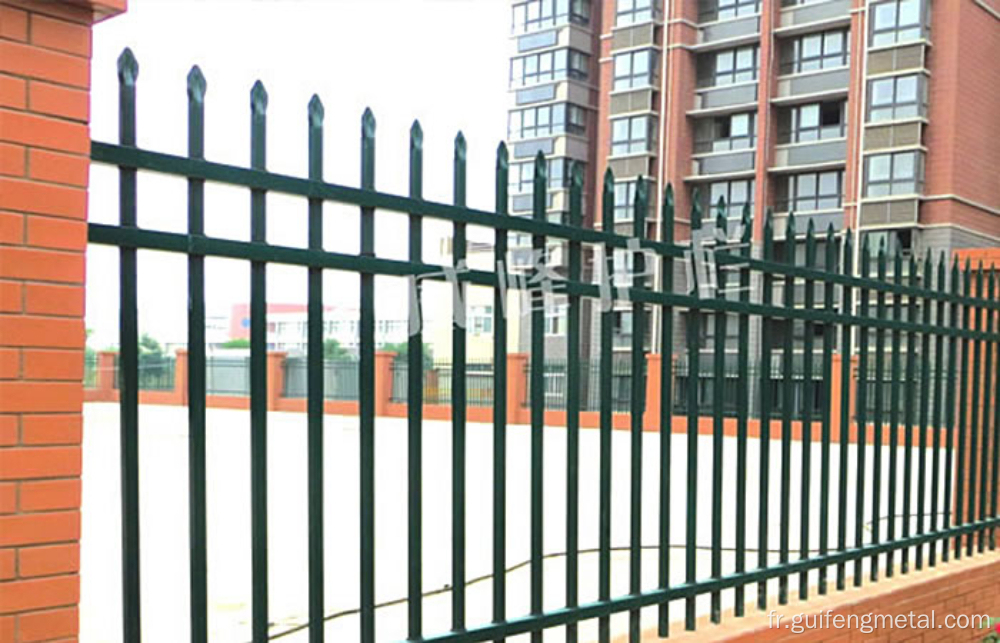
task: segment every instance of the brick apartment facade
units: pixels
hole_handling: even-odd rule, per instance
[[[995,69],[1000,47],[1000,2],[993,0],[513,0],[510,133],[512,155],[511,206],[515,215],[530,211],[530,188],[521,169],[541,149],[557,169],[549,188],[550,220],[562,217],[568,204],[567,159],[586,163],[585,223],[600,226],[601,180],[608,166],[615,172],[615,227],[630,234],[635,179],[640,175],[652,183],[648,235],[663,238],[659,217],[663,188],[669,182],[676,190],[675,239],[689,238],[689,210],[697,187],[705,217],[716,217],[713,205],[721,195],[731,204],[731,218],[748,202],[752,205],[755,252],[759,252],[765,208],[773,208],[778,259],[786,255],[786,213],[795,211],[799,256],[809,220],[823,233],[831,224],[839,237],[854,230],[857,250],[864,235],[873,246],[923,257],[925,253],[997,245],[1000,240],[1000,144],[1000,83]],[[630,344],[631,313],[624,308],[615,314],[615,347],[625,351]],[[592,332],[585,353],[596,350],[597,338]],[[651,332],[647,345],[660,345]]]

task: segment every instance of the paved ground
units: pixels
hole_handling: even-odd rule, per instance
[[[187,421],[184,407],[144,406],[140,408],[141,553],[143,641],[174,643],[188,639],[187,476]],[[211,409],[208,416],[209,597],[211,641],[242,642],[250,640],[249,412]],[[85,407],[81,642],[120,641],[120,532],[117,404],[93,403]],[[305,622],[307,607],[306,431],[304,414],[269,413],[270,613],[275,636]],[[326,601],[329,615],[358,607],[358,438],[356,417],[326,416]],[[378,418],[376,448],[376,590],[379,603],[406,597],[406,420]],[[424,590],[440,590],[450,583],[450,423],[425,423],[424,470]],[[488,425],[468,425],[468,577],[478,577],[491,572],[492,496],[492,428]],[[529,428],[512,425],[508,440],[508,564],[513,567],[529,558]],[[565,541],[565,430],[550,426],[545,434],[545,552],[563,552]],[[643,544],[653,546],[643,557],[643,589],[655,588],[658,517],[659,435],[643,435]],[[597,548],[598,484],[598,431],[581,431],[580,547]],[[629,541],[629,434],[616,430],[613,440],[613,545],[625,547]],[[685,531],[686,437],[674,435],[671,542],[683,545]],[[698,544],[711,543],[711,436],[699,440]],[[735,439],[725,439],[723,545],[734,545],[735,489]],[[749,441],[748,547],[757,547],[758,443]],[[545,607],[551,609],[563,605],[565,560],[557,555],[545,563]],[[406,603],[377,611],[378,640],[405,639]],[[424,600],[426,633],[446,631],[450,623],[450,593],[444,592]],[[491,582],[487,579],[468,588],[468,625],[490,621]],[[509,615],[528,612],[528,567],[508,573]],[[774,441],[771,453],[771,547],[778,545],[779,520],[780,444]],[[597,554],[585,553],[580,558],[580,595],[583,602],[597,599]],[[329,620],[328,641],[356,641],[359,633],[356,614]],[[613,555],[613,596],[628,593],[628,553]],[[798,550],[799,485],[793,484],[791,545]],[[684,582],[683,548],[677,548],[671,559],[671,582]],[[812,546],[818,546],[819,498],[814,497],[811,510]],[[710,576],[710,560],[706,551],[698,559],[698,578]],[[800,448],[793,444],[791,480],[799,480]],[[819,447],[813,453],[813,495],[818,493]],[[596,623],[581,624],[581,641],[596,637]],[[655,609],[643,611],[644,628],[655,625]],[[614,631],[626,632],[627,616],[613,619]],[[286,641],[306,641],[305,630],[281,638]],[[723,555],[724,572],[733,571],[734,556]],[[698,613],[708,612],[708,597],[699,598]],[[679,602],[671,607],[674,619],[684,613]],[[723,593],[724,608],[732,603],[732,591]],[[564,640],[557,629],[546,640]],[[832,463],[838,467],[838,449],[833,446]],[[853,448],[849,454],[853,497]],[[831,508],[836,506],[836,488],[833,484]],[[747,554],[752,566],[757,560],[754,552]]]

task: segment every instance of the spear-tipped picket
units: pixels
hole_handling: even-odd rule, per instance
[[[901,342],[902,334],[898,328],[893,328],[891,342],[890,379],[892,383],[890,392],[889,415],[890,436],[889,444],[894,445],[889,451],[888,506],[888,515],[896,516],[898,470],[899,418],[901,375]],[[903,287],[903,254],[898,246],[893,254],[893,284],[897,287]],[[903,296],[897,292],[893,296],[893,321],[898,324],[903,322]],[[886,553],[885,562],[885,572],[887,579],[895,574],[894,566],[897,552],[891,551]],[[887,521],[887,539],[893,542],[896,538],[896,519]]]
[[[661,360],[660,405],[659,421],[660,431],[659,528],[658,581],[660,589],[667,589],[669,585],[670,568],[669,564],[671,553],[670,549],[671,467],[671,440],[666,437],[670,435],[673,415],[673,376],[672,360]],[[674,240],[674,217],[675,207],[673,186],[669,182],[664,189],[662,205],[662,242],[673,245]],[[661,354],[670,354],[673,350],[674,333],[673,322],[674,311],[672,306],[662,306],[661,311]],[[674,271],[673,257],[662,256],[662,278],[661,289],[664,293],[673,292]],[[665,602],[659,606],[657,619],[659,636],[664,639],[669,633],[669,605]]]
[[[874,545],[880,542],[881,534],[881,521],[879,520],[881,507],[883,414],[884,408],[884,381],[885,329],[879,326],[875,331],[876,335],[874,378],[875,386],[873,416],[873,463],[872,514],[871,541]],[[877,254],[876,268],[877,280],[881,286],[886,283],[887,263],[887,250],[885,239],[881,238],[879,244]],[[879,286],[876,295],[876,317],[880,320],[885,319],[885,290]],[[873,555],[870,560],[870,573],[872,581],[878,580],[878,555]]]
[[[540,615],[543,611],[543,557],[544,513],[543,499],[544,481],[544,432],[545,388],[544,383],[545,355],[544,328],[546,303],[541,289],[533,289],[531,293],[531,318],[530,341],[531,353],[529,382],[531,403],[530,408],[530,542],[530,611],[532,615]],[[533,189],[533,220],[545,222],[548,170],[544,155],[540,150],[535,157]],[[533,263],[536,270],[544,269],[546,246],[545,234],[532,234]],[[536,632],[531,635],[532,643],[541,643],[541,632]]]
[[[566,427],[567,469],[566,486],[566,549],[567,553],[565,593],[567,609],[578,606],[579,596],[578,582],[579,576],[579,509],[580,391],[581,387],[580,346],[581,324],[580,295],[569,293],[567,316],[567,380],[566,403],[567,414]],[[569,226],[576,228],[582,226],[582,207],[584,176],[584,163],[573,161],[570,172]],[[582,269],[582,247],[579,241],[572,239],[569,243],[569,253],[568,277],[571,282],[580,282]],[[578,635],[578,624],[567,625],[567,643],[576,643]]]
[[[932,458],[932,483],[930,507],[930,533],[938,532],[938,528],[940,500],[941,459],[942,437],[942,413],[944,378],[944,333],[935,333],[934,355],[933,360],[935,369],[932,407],[933,411],[931,422],[933,433]],[[935,325],[939,328],[947,328],[945,316],[945,302],[942,296],[946,291],[945,253],[941,251],[938,256],[934,271],[936,279],[933,285],[929,279],[927,288],[938,295],[935,304]],[[931,540],[929,544],[929,567],[936,567],[938,552],[938,540]]]
[[[453,370],[452,389],[452,520],[452,565],[452,630],[459,631],[465,630],[466,592],[466,428],[467,401],[466,354],[466,284],[457,281],[453,286],[452,365]],[[464,135],[459,131],[454,140],[453,162],[454,166],[453,205],[460,207],[466,206],[466,167],[467,147]],[[465,262],[467,249],[466,223],[456,221],[453,225],[453,265],[457,268]]]
[[[493,412],[493,479],[492,616],[494,622],[503,622],[506,616],[506,493],[507,365],[506,270],[499,267],[507,265],[508,230],[498,226],[495,230],[494,264],[498,271],[498,283],[494,290],[493,321],[494,330],[493,347],[494,389]],[[500,217],[506,217],[509,209],[509,153],[505,142],[500,142],[496,150],[495,173],[495,212]],[[415,386],[422,387],[422,381]]]
[[[985,446],[985,435],[980,445],[980,381],[982,377],[982,341],[978,338],[972,341],[973,352],[971,380],[970,384],[971,392],[970,435],[967,522],[974,522],[978,519],[976,512],[976,500],[983,490],[976,475],[980,475],[979,462],[981,446]],[[977,303],[983,296],[983,278],[982,261],[980,260],[973,272],[974,285],[972,290],[966,290],[966,296],[973,300],[971,307],[972,323],[964,327],[967,329],[973,329],[978,333],[983,333],[983,310]],[[966,537],[966,554],[972,556],[974,548],[975,532],[971,532]]]
[[[794,366],[794,348],[793,337],[794,319],[790,315],[786,318],[787,330],[784,334],[782,350],[782,410],[780,513],[779,558],[781,563],[789,563],[790,529],[791,465],[791,448],[793,411],[792,405],[794,381],[792,377]],[[786,222],[784,262],[793,268],[796,262],[796,226],[794,212],[789,212]],[[792,272],[787,272],[782,280],[783,290],[783,305],[787,312],[794,308],[794,292],[795,280]],[[789,579],[787,575],[779,576],[779,604],[787,604],[788,598]]]
[[[570,226],[579,227],[583,225],[582,206],[582,201],[584,181],[584,164],[581,162],[573,162],[571,169],[570,184],[570,211],[568,223]]]
[[[609,166],[604,173],[602,188],[602,229],[606,232],[614,232],[614,174]]]
[[[808,556],[808,548],[810,528],[811,470],[812,418],[812,406],[814,382],[813,363],[813,337],[814,321],[806,320],[804,324],[805,329],[802,364],[803,384],[801,470],[800,471],[800,501],[801,505],[800,536],[800,559],[805,560]],[[805,245],[805,266],[810,269],[816,269],[816,243],[814,218],[808,218]],[[813,308],[815,298],[814,281],[806,278],[805,285],[804,307],[807,312]],[[801,572],[799,583],[799,596],[802,601],[808,598],[808,572]]]
[[[847,525],[848,463],[846,457],[839,457],[838,491],[838,518],[837,549],[841,552],[847,552]],[[840,404],[840,445],[839,453],[844,454],[848,453],[851,419],[849,386],[841,389]],[[845,322],[841,327],[841,382],[851,382],[851,360],[847,358],[851,353],[852,324]],[[853,276],[853,237],[849,229],[844,236],[841,266],[841,273],[846,276]],[[845,284],[842,288],[842,312],[849,320],[853,313],[852,288]],[[846,563],[842,562],[837,564],[836,588],[842,591],[846,586]]]
[[[834,324],[824,323],[822,327],[823,335],[821,375],[822,379],[821,392],[822,415],[821,422],[821,452],[819,506],[819,556],[827,556],[829,551],[831,450],[832,424],[832,407],[834,402],[832,396]],[[830,222],[825,233],[825,251],[824,268],[828,274],[824,282],[824,312],[832,315],[835,311],[835,285],[833,280],[836,270],[836,246],[834,225]],[[827,579],[829,567],[823,566],[818,569],[818,594],[825,595],[828,589]]]
[[[632,593],[637,594],[641,591],[642,471],[643,410],[645,386],[633,386],[630,392],[630,443],[630,553],[629,586]],[[640,301],[633,299],[631,309],[633,328],[630,354],[631,358],[631,373],[640,380],[645,366],[644,343],[645,333],[644,329],[645,307]],[[648,189],[646,180],[641,176],[636,180],[633,225],[633,237],[641,242],[645,235],[646,219],[648,215]],[[640,250],[632,255],[632,278],[630,286],[635,290],[641,290],[644,286],[645,256]],[[640,610],[635,609],[629,611],[629,631],[632,638],[637,641],[640,633]]]
[[[925,331],[920,334],[920,369],[919,414],[918,418],[919,440],[917,496],[917,527],[916,532],[918,536],[924,535],[927,522],[926,510],[927,452],[928,447],[927,438],[931,395],[930,386],[931,378],[930,374],[931,356],[930,333]],[[924,295],[921,299],[922,324],[926,327],[931,327],[932,300],[928,297],[933,273],[933,266],[930,250],[924,256],[923,265],[920,275],[920,287]],[[915,557],[916,570],[924,569],[924,544],[916,546]]]
[[[542,221],[546,220],[548,177],[548,167],[547,162],[543,153],[540,151],[535,155],[533,170],[533,203],[532,216],[535,220]]]
[[[701,228],[702,224],[702,208],[699,187],[695,187],[692,191],[692,200],[690,214],[690,229],[693,231]]]
[[[992,473],[989,516],[997,518],[998,498],[998,482],[1000,482],[1000,476],[997,469],[1000,464],[1000,375],[995,375],[996,381],[996,388],[993,394],[994,415],[992,431],[988,433],[992,436],[992,463],[990,469]],[[998,283],[995,264],[991,263],[989,270],[989,282],[987,299],[990,305],[996,305]],[[989,321],[987,331],[992,336],[996,330],[1000,329],[1000,323],[997,319],[997,312],[992,308],[987,311]],[[996,547],[996,526],[991,526],[989,530],[989,547],[992,552]],[[998,361],[993,368],[987,365],[986,372],[991,373],[993,369],[1000,365],[1000,353],[996,353],[994,358]],[[994,349],[986,354],[994,354]],[[989,391],[988,385],[984,390]],[[993,342],[995,346],[998,342]]]
[[[760,448],[759,453],[758,544],[758,567],[763,568],[768,567],[769,536],[768,538],[770,520],[769,507],[770,448]],[[772,409],[771,346],[771,333],[763,332],[761,336],[761,354],[759,366],[760,389],[760,444],[770,444],[771,413]],[[763,228],[762,259],[770,262],[774,257],[774,237],[773,212],[771,208],[766,208]],[[770,306],[773,299],[773,272],[765,269],[762,273],[761,305]],[[767,607],[767,580],[760,580],[758,584],[757,596],[758,609],[764,611]]]
[[[611,484],[612,430],[612,393],[613,325],[614,321],[613,302],[609,292],[600,301],[601,314],[600,329],[599,417],[599,523],[598,546],[598,599],[602,601],[611,600],[611,556],[612,488]],[[602,229],[607,234],[614,232],[614,175],[609,166],[604,173],[602,192]],[[613,247],[609,242],[600,247],[603,251],[601,271],[605,286],[609,291],[613,282]],[[601,616],[598,622],[598,638],[601,643],[610,642],[610,616]]]
[[[420,280],[413,279],[409,295],[409,334],[407,344],[407,511],[408,532],[407,545],[407,630],[409,640],[416,640],[422,637],[422,571],[423,513],[422,509],[423,383],[422,286]],[[423,130],[418,120],[414,120],[409,131],[409,196],[414,199],[423,199]],[[409,262],[422,263],[422,216],[409,214]]]

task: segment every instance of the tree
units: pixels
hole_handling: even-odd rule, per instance
[[[159,357],[164,355],[164,349],[157,340],[152,337],[147,333],[143,333],[140,338],[138,344],[139,354],[142,355],[155,356]]]
[[[323,347],[324,359],[335,361],[350,361],[352,358],[350,351],[342,346],[340,344],[336,339],[330,338],[325,340],[324,339]]]
[[[383,351],[396,353],[396,360],[402,362],[408,362],[408,349],[409,347],[407,342],[402,342],[398,343],[391,343],[383,345],[381,349]],[[433,368],[433,358],[431,348],[429,344],[423,343],[423,364],[425,370]]]
[[[239,338],[237,339],[231,339],[221,344],[221,348],[228,349],[246,349],[250,348],[250,340],[243,338]]]

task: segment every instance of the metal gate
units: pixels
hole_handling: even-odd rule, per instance
[[[696,241],[703,225],[715,227],[706,243],[675,242],[673,191],[668,185],[662,200],[662,240],[644,239],[649,187],[638,180],[633,237],[582,227],[583,168],[572,169],[568,225],[546,221],[546,162],[540,153],[535,162],[533,217],[508,216],[508,155],[502,143],[496,154],[496,211],[466,207],[466,144],[461,135],[455,140],[453,204],[422,199],[422,131],[415,122],[410,137],[410,195],[403,197],[375,190],[375,117],[367,110],[362,118],[360,188],[335,185],[323,180],[323,105],[315,95],[308,105],[308,178],[267,172],[265,144],[267,93],[258,81],[251,93],[251,159],[245,168],[204,159],[204,79],[196,66],[188,76],[188,156],[165,154],[136,147],[136,60],[128,49],[120,57],[120,138],[117,144],[93,141],[92,160],[120,168],[120,224],[89,224],[89,242],[120,248],[122,538],[125,641],[140,640],[139,572],[137,250],[183,253],[188,261],[189,436],[191,641],[207,641],[205,257],[250,261],[250,351],[252,640],[268,641],[267,443],[269,437],[266,398],[266,273],[272,263],[308,269],[308,534],[309,640],[324,640],[324,532],[322,284],[324,268],[360,274],[360,585],[358,589],[361,641],[376,641],[375,559],[375,275],[416,276],[488,287],[494,289],[491,620],[467,622],[466,550],[488,545],[466,541],[466,370],[464,329],[456,322],[453,333],[450,631],[426,631],[422,610],[422,377],[407,377],[408,641],[489,641],[564,626],[567,641],[578,639],[578,623],[598,618],[598,640],[610,640],[610,615],[628,612],[630,641],[639,639],[641,608],[656,608],[659,633],[667,636],[671,601],[681,602],[686,629],[696,627],[696,597],[709,595],[711,620],[722,620],[722,592],[734,591],[734,616],[743,616],[748,584],[764,610],[769,581],[777,582],[779,604],[787,603],[790,577],[799,576],[799,595],[806,599],[813,578],[820,594],[862,582],[865,560],[872,578],[941,562],[995,546],[1000,378],[994,361],[999,340],[995,274],[930,259],[887,257],[884,248],[854,247],[853,233],[817,235],[810,224],[804,236],[805,263],[797,264],[793,250],[777,256],[776,217],[766,214],[761,257],[750,251],[750,209],[743,209],[740,238],[732,240],[723,202],[715,222],[695,202],[689,219]],[[630,350],[631,373],[644,372],[644,311],[659,310],[656,351],[671,357],[683,343],[688,374],[700,373],[702,361],[712,364],[714,394],[705,401],[690,377],[681,415],[675,415],[672,359],[660,360],[658,483],[651,491],[642,486],[644,386],[630,387],[629,497],[612,497],[612,367],[599,369],[598,600],[580,604],[580,482],[581,300],[607,300],[607,286],[582,279],[585,259],[595,255],[610,275],[614,248],[634,255],[632,286],[611,291],[614,298],[628,297],[636,326]],[[506,501],[507,353],[504,298],[510,287],[531,291],[530,412],[530,611],[507,611]],[[545,393],[544,293],[538,284],[548,241],[568,246],[568,269],[560,285],[568,299],[565,399],[566,511],[557,517],[543,512]],[[137,174],[143,170],[188,180],[187,234],[147,230],[137,227]],[[251,239],[248,243],[204,235],[206,181],[246,188],[250,194]],[[267,192],[301,196],[308,211],[308,248],[267,244]],[[555,519],[566,525],[564,599],[558,609],[543,609],[543,530]],[[360,208],[360,253],[348,254],[324,251],[322,203],[328,201]],[[375,256],[375,209],[409,215],[409,257],[406,261]],[[628,504],[628,592],[612,595],[612,503]],[[421,256],[423,219],[447,220],[454,225],[454,266],[429,265]],[[468,225],[495,229],[494,270],[463,269]],[[511,231],[528,235],[539,259],[525,281],[511,280],[503,270]],[[642,516],[657,515],[656,588],[642,587]],[[765,446],[780,438],[780,463],[770,463],[770,448],[758,448],[757,480],[748,477],[748,444],[754,436]],[[604,307],[600,327],[600,364],[612,364],[612,311]],[[698,524],[707,515],[710,525],[708,574],[698,568]],[[670,542],[671,504],[686,506],[683,543]],[[423,372],[420,330],[409,338],[408,372]],[[603,188],[603,230],[614,230],[611,172]],[[711,434],[711,466],[705,471],[698,458],[699,423]],[[684,582],[671,582],[671,548],[683,551]],[[691,291],[674,288],[675,264],[694,278]],[[671,453],[675,425],[687,440],[683,459]],[[767,556],[773,517],[777,517],[777,563]],[[727,426],[735,438],[735,463],[723,458]],[[780,479],[779,507],[770,507],[770,476]],[[740,387],[724,400],[733,358]],[[756,497],[756,534],[747,533],[751,496]],[[712,506],[699,506],[698,486],[711,486]],[[723,547],[723,521],[733,520],[733,546]],[[726,348],[726,324],[735,324],[736,354]],[[735,486],[723,488],[723,467],[735,467]],[[735,497],[735,515],[723,516],[723,496]],[[786,239],[795,238],[795,217],[782,220]],[[659,271],[659,288],[652,288],[639,273]],[[723,573],[723,549],[735,555],[733,570]],[[799,431],[801,461],[792,462],[793,435]],[[687,472],[683,488],[672,483],[671,470]],[[833,390],[835,364],[848,389]],[[793,413],[792,397],[815,401]],[[884,499],[890,516],[884,534],[880,528]],[[819,462],[812,462],[814,429],[818,435]],[[419,314],[421,293],[418,280],[412,308]],[[800,516],[798,534],[791,533],[792,514]],[[709,319],[715,335],[703,346]],[[776,323],[787,328],[775,341]]]

